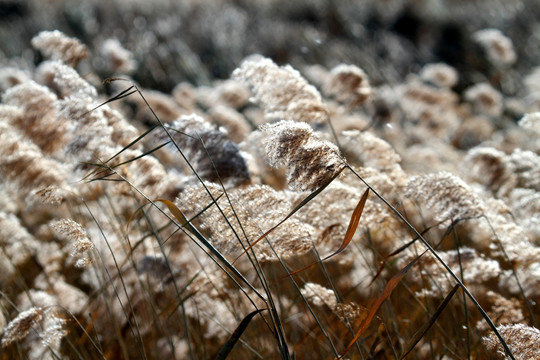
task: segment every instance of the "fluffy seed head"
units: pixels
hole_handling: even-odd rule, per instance
[[[530,131],[531,131],[539,135],[540,135],[540,112],[533,112],[535,113],[530,113],[526,114],[519,120],[518,125],[524,129]]]
[[[292,189],[303,191],[312,191],[323,185],[344,168],[345,162],[339,154],[337,146],[318,137],[307,123],[303,123],[284,120],[274,124],[265,125],[260,128],[266,137],[263,141],[266,150],[268,163],[274,167],[287,166],[287,182]]]
[[[307,282],[301,290],[302,295],[309,301],[318,306],[326,305],[333,309],[337,304],[336,296],[333,291],[315,283]]]
[[[271,59],[260,57],[252,57],[244,62],[232,75],[233,79],[243,82],[251,88],[254,99],[265,112],[265,118],[269,121],[284,119],[307,122],[311,124],[320,124],[325,123],[328,117],[328,111],[322,100],[320,93],[302,77],[298,71],[289,66],[279,67]]]
[[[539,329],[522,324],[513,324],[511,325],[500,325],[497,329],[505,340],[508,346],[512,352],[516,360],[524,360],[537,359],[540,352],[540,331]],[[491,333],[488,337],[483,337],[483,342],[487,349],[491,351],[493,355],[497,354],[499,359],[510,359],[503,349],[503,348],[495,334]]]
[[[292,207],[291,199],[295,195],[287,190],[277,191],[268,186],[262,185],[252,185],[242,188],[233,189],[228,192],[228,197],[235,208],[220,200],[220,212],[215,206],[211,206],[197,217],[201,221],[200,228],[209,234],[209,239],[216,248],[224,255],[236,256],[240,255],[242,249],[235,234],[245,234],[250,241],[255,241],[268,229],[283,219]],[[253,247],[259,261],[277,261],[274,250],[281,259],[291,258],[305,254],[312,250],[317,233],[313,227],[295,218],[290,218],[285,226],[281,226],[275,229],[270,236]],[[186,210],[190,217],[198,213],[202,207],[206,207],[212,200],[200,185],[193,187],[188,187],[179,195],[177,200],[179,207]],[[206,185],[212,192],[215,199],[223,191],[218,185],[209,183]],[[229,218],[229,222],[224,220]],[[242,225],[241,229],[238,222]]]
[[[433,213],[436,221],[441,221],[451,219],[465,218],[479,216],[484,213],[483,205],[480,199],[465,182],[458,177],[448,172],[438,172],[438,173],[419,176],[411,178],[405,188],[405,196],[424,202]]]
[[[484,185],[488,188],[494,191],[499,191],[504,194],[516,185],[516,180],[513,167],[507,159],[505,153],[494,148],[488,147],[483,147],[479,146],[469,150],[464,160],[464,167],[466,167],[469,177],[474,180]]]
[[[471,103],[476,111],[483,114],[496,117],[501,115],[503,110],[503,100],[501,94],[490,85],[487,83],[479,83],[467,89],[464,94],[465,99]]]
[[[56,235],[72,242],[73,250],[72,255],[78,259],[76,263],[76,267],[83,267],[90,264],[91,260],[88,256],[88,252],[94,248],[94,244],[88,237],[84,228],[78,223],[70,219],[62,219],[53,223],[51,226]]]
[[[512,65],[516,60],[517,57],[511,40],[503,34],[498,29],[484,29],[473,34],[473,38],[483,49],[486,53],[488,60],[494,65],[498,67],[504,67]]]
[[[85,59],[88,55],[88,48],[77,39],[68,37],[60,31],[56,30],[54,31],[42,31],[31,40],[32,46],[36,49],[41,51],[45,56],[55,60],[60,60],[73,67],[77,65],[79,61]]]
[[[452,67],[446,64],[442,63],[435,63],[431,64],[428,64],[423,67],[420,73],[421,79],[425,81],[433,84],[439,87],[444,87],[449,88],[454,86],[457,82],[458,78],[458,74],[456,70]]]
[[[372,92],[367,75],[362,69],[354,65],[339,64],[330,71],[331,76],[326,87],[326,93],[333,95],[338,101],[349,103],[354,106],[363,104],[370,96]]]
[[[101,49],[101,53],[106,61],[109,69],[117,73],[130,74],[136,69],[137,65],[133,58],[133,54],[128,50],[125,49],[120,42],[116,39],[108,39],[103,42]]]
[[[41,321],[45,311],[45,309],[41,307],[33,307],[20,313],[17,317],[10,322],[4,330],[4,335],[1,342],[3,348],[15,341],[25,338],[34,326]]]

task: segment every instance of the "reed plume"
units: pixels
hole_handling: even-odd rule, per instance
[[[69,37],[60,31],[55,30],[53,31],[43,31],[33,37],[31,41],[32,45],[35,49],[40,50],[43,55],[54,60],[60,60],[69,65],[74,67],[82,60],[88,57],[88,50],[86,46],[77,39]]]
[[[288,65],[281,68],[268,58],[254,56],[244,61],[240,67],[233,72],[232,78],[248,84],[254,94],[254,100],[263,108],[267,121],[286,119],[304,122],[319,126],[326,123],[328,116],[328,111],[322,100],[320,93],[302,77],[300,73]]]
[[[61,219],[53,223],[51,227],[57,236],[71,242],[73,247],[72,256],[77,257],[76,267],[84,267],[89,265],[93,262],[88,253],[94,248],[93,242],[89,239],[85,230],[80,224],[70,219]]]
[[[261,126],[260,131],[264,133],[265,137],[263,141],[266,150],[267,160],[270,165],[274,167],[286,166],[287,182],[292,189],[303,191],[313,191],[327,183],[345,167],[345,160],[340,156],[337,146],[320,138],[307,123],[284,120],[276,123]]]
[[[34,307],[22,312],[8,324],[4,330],[4,332],[1,343],[2,347],[5,347],[18,340],[25,338],[30,332],[34,328],[35,328],[42,319],[45,313],[46,308],[40,307]]]
[[[534,327],[519,323],[520,324],[503,325],[499,326],[498,330],[505,339],[508,345],[512,351],[516,360],[527,360],[536,359],[540,353],[540,330]],[[483,344],[495,355],[500,359],[508,360],[510,358],[504,351],[493,333],[487,337],[483,337]]]
[[[472,38],[481,46],[485,53],[488,60],[496,67],[508,67],[514,64],[517,58],[517,56],[511,39],[505,36],[499,29],[483,29],[478,31],[473,34]]]
[[[433,212],[435,221],[455,220],[463,218],[477,217],[483,214],[485,210],[483,202],[462,179],[456,176],[447,172],[439,172],[439,173],[417,176],[410,179],[405,188],[405,193],[407,197],[423,202]]]

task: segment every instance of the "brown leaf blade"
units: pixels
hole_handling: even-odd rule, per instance
[[[375,302],[370,309],[367,316],[363,321],[360,327],[355,336],[348,345],[343,353],[338,359],[342,359],[353,346],[356,341],[361,337],[364,332],[369,326],[383,302],[390,296],[392,292],[399,283],[410,269],[421,257],[425,252],[414,259],[390,279],[383,290],[382,294],[377,298]]]
[[[187,222],[187,220],[183,214],[175,204],[169,200],[165,199],[159,199],[155,201],[157,202],[161,202],[166,205],[169,210],[172,214],[177,220],[180,224],[182,226],[184,226]]]
[[[266,309],[259,309],[250,313],[243,319],[229,338],[223,345],[219,351],[215,359],[218,360],[222,360],[226,359],[240,338],[243,333],[246,329],[253,317]]]
[[[367,188],[358,203],[352,215],[349,223],[348,228],[343,241],[340,247],[333,253],[323,259],[324,261],[342,252],[348,245],[351,241],[356,231],[362,214],[369,194],[369,188]]]

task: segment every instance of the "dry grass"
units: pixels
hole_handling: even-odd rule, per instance
[[[162,94],[150,96],[130,81],[111,80],[117,95],[107,99],[73,67],[87,55],[83,45],[58,33],[39,35],[32,44],[54,60],[45,60],[29,78],[6,89],[0,105],[0,271],[0,304],[1,358],[34,359],[204,359],[208,358],[313,359],[429,359],[536,358],[540,295],[538,213],[540,166],[536,115],[529,115],[517,126],[504,117],[503,94],[480,83],[460,96],[451,89],[456,73],[452,68],[439,64],[424,68],[420,74],[391,90],[370,86],[365,71],[345,64],[331,70],[319,69],[322,94],[291,66],[280,67],[265,57],[249,57],[233,74],[234,82],[216,84],[212,89],[183,86],[172,96]],[[511,66],[508,42],[498,34],[494,41],[503,42],[505,53],[488,53],[489,60],[501,66]],[[467,127],[478,118],[496,118],[501,129]],[[350,122],[351,117],[380,119],[382,102],[388,105],[383,123]],[[477,33],[477,39],[485,47],[493,41]],[[246,101],[251,90],[254,103]],[[460,146],[475,143],[469,150]]]

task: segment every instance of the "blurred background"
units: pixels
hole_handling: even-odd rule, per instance
[[[94,72],[103,80],[114,73],[98,54],[105,52],[106,40],[115,40],[132,53],[136,64],[132,72],[133,79],[144,87],[169,92],[180,82],[186,81],[198,86],[210,84],[212,80],[228,78],[244,57],[256,53],[269,57],[279,64],[288,63],[301,70],[307,65],[317,64],[330,68],[340,63],[354,64],[364,69],[373,85],[401,82],[407,74],[416,72],[426,63],[443,62],[455,67],[461,76],[455,90],[459,93],[470,84],[488,80],[509,95],[518,94],[522,78],[540,59],[540,0],[474,0],[339,0],[275,0],[259,1],[237,0],[105,0],[0,0],[0,66],[30,67],[40,61],[40,54],[31,48],[30,39],[40,31],[57,29],[69,36],[77,37],[90,48],[90,63],[82,63],[80,71]],[[496,28],[512,40],[518,59],[511,69],[505,69],[504,82],[499,83],[500,70],[487,63],[478,46],[471,39],[471,34],[483,28]]]

